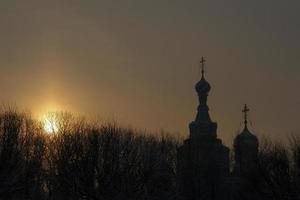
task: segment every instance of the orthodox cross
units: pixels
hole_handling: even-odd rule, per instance
[[[248,120],[248,112],[250,111],[247,105],[248,104],[245,104],[244,109],[242,111],[244,114],[244,120],[245,126],[247,126]]]
[[[202,57],[200,61],[201,67],[202,78],[203,76],[204,78],[204,71],[205,73],[204,69],[205,63],[206,61],[204,57]]]

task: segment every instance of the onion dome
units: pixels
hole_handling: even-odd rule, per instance
[[[205,94],[209,93],[209,92],[211,89],[211,87],[209,83],[205,80],[204,76],[202,76],[201,80],[196,84],[195,88],[198,94],[199,93]]]
[[[206,60],[202,57],[200,62],[202,70],[201,69],[202,76],[200,81],[196,84],[195,88],[198,94],[208,94],[211,88],[210,84],[205,80],[204,75],[204,67]]]

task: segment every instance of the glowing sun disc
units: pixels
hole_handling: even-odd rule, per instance
[[[43,124],[44,131],[49,134],[57,133],[59,128],[58,129],[58,124],[57,119],[54,118],[56,117],[51,116],[53,117],[49,116],[45,116],[47,117],[44,117]]]

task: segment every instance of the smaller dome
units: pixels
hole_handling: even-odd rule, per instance
[[[206,81],[204,77],[202,77],[200,81],[196,84],[195,88],[196,88],[197,93],[209,93],[209,92],[211,88],[210,84]]]
[[[239,139],[250,139],[257,140],[257,137],[253,134],[251,133],[247,127],[247,125],[242,132],[242,134],[241,132],[238,136]]]

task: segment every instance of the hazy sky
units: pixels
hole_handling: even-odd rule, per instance
[[[184,135],[188,134],[188,123],[194,119],[198,102],[194,86],[200,77],[199,62],[201,55],[207,58],[207,78],[212,86],[209,101],[211,116],[219,125],[218,134],[228,145],[240,126],[242,119],[241,109],[244,103],[248,103],[251,110],[250,117],[253,125],[252,130],[256,133],[269,135],[275,138],[286,138],[291,132],[300,133],[300,95],[299,91],[300,79],[300,1],[264,0],[241,1],[237,0],[114,0],[0,0],[0,101],[15,103],[21,108],[26,108],[32,111],[34,115],[39,116],[50,110],[66,110],[85,115],[98,116],[103,119],[114,119],[123,124],[155,131],[161,128],[173,132],[179,132]]]

